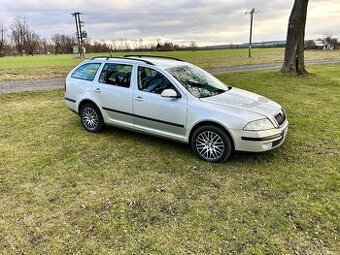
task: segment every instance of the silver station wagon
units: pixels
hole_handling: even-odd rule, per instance
[[[229,158],[234,151],[262,152],[276,148],[283,144],[288,130],[288,121],[284,109],[276,102],[259,95],[227,85],[205,71],[191,64],[178,59],[166,57],[139,55],[130,55],[123,57],[95,57],[85,61],[72,70],[65,80],[65,102],[68,108],[80,115],[81,123],[88,132],[100,132],[107,125],[132,130],[189,144],[196,155],[203,160],[214,163],[221,162]]]

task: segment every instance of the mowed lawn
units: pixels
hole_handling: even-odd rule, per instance
[[[290,123],[289,134],[285,144],[278,150],[262,154],[237,153],[231,160],[219,165],[206,163],[197,159],[187,146],[149,136],[111,128],[100,134],[92,134],[84,131],[77,116],[64,106],[62,90],[0,95],[0,220],[0,254],[205,254],[339,254],[340,190],[340,122],[339,113],[340,91],[340,65],[322,65],[309,68],[313,75],[305,78],[281,75],[274,71],[262,71],[227,74],[218,76],[225,82],[266,96],[280,103],[287,111]]]
[[[220,67],[269,63],[281,63],[283,59],[284,48],[268,48],[266,49],[253,49],[253,57],[248,59],[248,49],[242,49],[215,50],[193,51],[154,52],[139,52],[141,53],[127,52],[113,53],[114,56],[122,56],[126,54],[146,54],[170,56],[183,59],[206,69]],[[0,82],[7,81],[39,79],[47,79],[65,77],[70,70],[82,61],[82,59],[76,58],[72,55],[35,55],[37,56],[20,57],[22,56],[0,58]],[[340,51],[327,51],[320,50],[316,51],[306,51],[305,56],[307,60],[326,59],[340,59]],[[107,55],[109,53],[99,54],[87,54],[86,57],[89,58],[99,55]]]

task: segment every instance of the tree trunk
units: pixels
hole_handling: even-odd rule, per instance
[[[307,12],[308,0],[295,0],[291,13],[289,20],[285,52],[284,63],[281,72],[286,73],[296,73],[300,75],[304,75],[307,74],[304,63],[304,46],[305,28]]]
[[[308,73],[305,68],[304,59],[304,39],[305,29],[303,29],[303,33],[301,33],[300,38],[298,42],[297,48],[296,59],[295,72],[300,75],[304,75],[308,74]]]

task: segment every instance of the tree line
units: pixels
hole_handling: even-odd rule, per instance
[[[73,47],[79,45],[75,35],[56,34],[49,38],[42,38],[35,32],[31,29],[26,19],[24,18],[18,17],[14,19],[12,24],[7,27],[0,24],[0,56],[9,55],[23,55],[46,54],[69,54],[73,53]],[[207,47],[198,47],[196,42],[192,41],[188,46],[180,45],[167,41],[163,42],[160,39],[155,42],[146,41],[141,38],[137,39],[117,38],[119,39],[113,39],[109,42],[105,41],[97,41],[91,42],[91,39],[86,39],[82,45],[86,50],[86,52],[90,52],[97,53],[102,52],[125,51],[161,51],[186,50],[207,49]],[[318,40],[321,41],[329,48],[334,49],[339,49],[340,45],[338,40],[330,35],[328,35]],[[317,49],[319,48],[314,41],[308,40],[303,43],[305,49]],[[238,48],[239,45],[232,45],[232,47],[223,46],[226,48]],[[296,0],[297,2],[302,1],[309,1],[305,0]]]
[[[23,55],[46,54],[50,53],[59,54],[68,54],[73,53],[73,46],[76,46],[78,43],[75,36],[62,34],[56,34],[49,38],[42,38],[35,32],[31,29],[26,19],[24,18],[18,17],[14,19],[12,24],[7,27],[0,25],[0,56],[9,55]],[[90,52],[108,52],[111,50],[111,46],[104,41],[91,43],[89,39],[82,44]]]
[[[0,24],[0,56],[11,55],[24,55],[47,54],[69,54],[73,53],[73,47],[79,45],[75,35],[69,35],[57,33],[50,38],[41,38],[37,33],[32,30],[27,21],[26,18],[18,17],[14,19],[12,24],[7,27]],[[91,39],[86,39],[82,44],[86,51],[95,53],[117,51],[132,51],[167,50],[190,49],[190,45],[189,47],[180,46],[171,42],[158,40],[154,43],[141,39],[133,39],[119,38],[117,39],[113,39],[109,42],[101,41],[97,41],[91,42]],[[196,45],[195,47],[192,49],[196,49]]]

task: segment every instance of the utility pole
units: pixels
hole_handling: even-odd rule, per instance
[[[82,29],[84,22],[80,20],[80,15],[82,15],[83,14],[79,12],[75,12],[71,14],[71,15],[75,17],[76,31],[76,36],[78,43],[78,48],[80,57],[85,57],[85,55],[83,51],[83,46],[82,48],[83,41],[86,37],[87,39],[87,34],[84,30],[83,32]]]
[[[250,58],[252,57],[251,52],[252,45],[252,41],[253,25],[254,13],[255,13],[259,12],[254,9],[256,8],[254,8],[249,12],[244,13],[246,14],[250,14],[250,31],[249,42],[249,46],[248,57]]]

